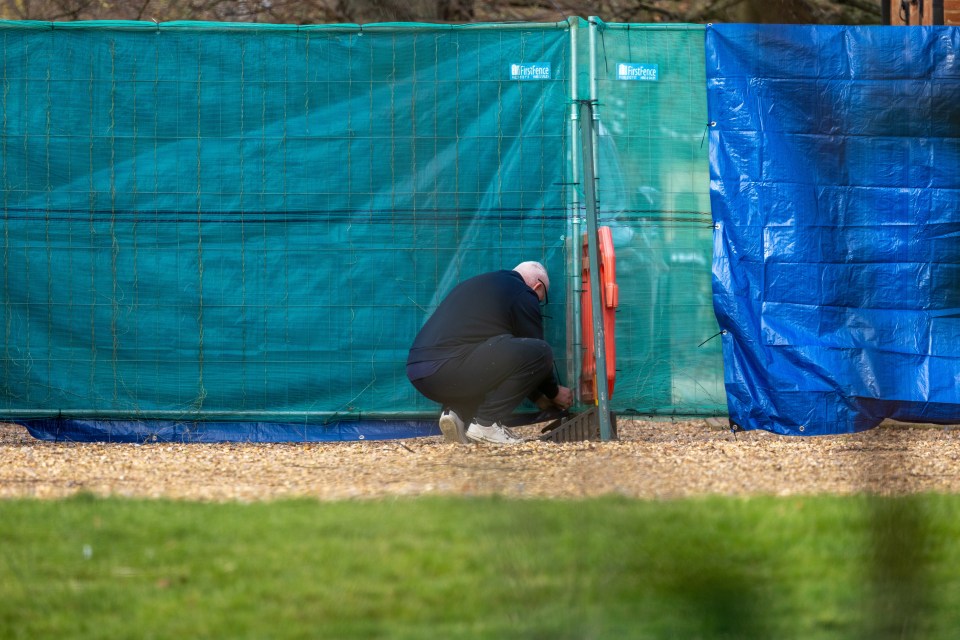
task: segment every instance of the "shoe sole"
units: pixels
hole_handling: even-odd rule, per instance
[[[481,437],[476,437],[466,434],[466,438],[468,442],[483,444],[508,445],[517,444],[524,442],[521,440],[517,440],[503,441],[483,438]]]
[[[465,444],[469,443],[463,430],[461,430],[455,419],[447,415],[442,415],[439,421],[439,425],[445,442],[450,443],[460,443]]]

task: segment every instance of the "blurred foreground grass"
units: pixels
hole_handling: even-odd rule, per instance
[[[661,502],[611,498],[583,501],[552,501],[442,498],[330,503],[299,501],[246,504],[212,504],[79,497],[63,501],[0,501],[0,638],[804,638],[953,638],[960,624],[960,496],[752,498],[710,498]]]

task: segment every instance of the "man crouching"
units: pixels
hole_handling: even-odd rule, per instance
[[[544,338],[541,304],[546,304],[550,281],[543,264],[533,261],[520,263],[512,270],[502,270],[478,275],[458,284],[444,299],[416,336],[407,358],[407,376],[420,393],[443,406],[439,424],[446,442],[484,442],[506,444],[522,441],[503,424],[524,398],[530,398],[542,409],[552,407],[566,410],[573,402],[572,390],[559,384],[553,372],[554,353]]]

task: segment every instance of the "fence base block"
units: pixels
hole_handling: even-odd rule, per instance
[[[544,427],[541,435],[534,439],[543,441],[558,442],[601,441],[598,407],[594,406],[584,412],[568,417],[558,419]],[[610,415],[611,431],[611,440],[618,440],[615,415],[612,411]]]

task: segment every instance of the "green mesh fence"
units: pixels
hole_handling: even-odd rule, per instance
[[[594,92],[599,104],[599,201],[601,222],[614,228],[621,307],[617,315],[618,377],[612,405],[619,410],[631,409],[643,414],[718,414],[726,411],[719,340],[708,340],[719,332],[712,308],[711,272],[713,229],[709,199],[709,182],[703,29],[697,26],[600,24],[588,49],[594,51]]]
[[[0,366],[0,417],[71,416],[314,421],[340,416],[429,415],[437,408],[417,395],[403,374],[406,351],[416,331],[444,294],[466,276],[532,259],[542,260],[554,276],[546,325],[562,377],[575,375],[578,347],[571,316],[579,209],[576,144],[572,144],[571,105],[596,85],[601,121],[598,166],[602,220],[615,228],[622,301],[618,321],[619,373],[613,408],[648,413],[715,413],[724,411],[718,344],[696,345],[715,332],[710,297],[710,251],[702,29],[587,24],[578,20],[556,24],[447,26],[402,24],[304,27],[189,23],[1,23],[0,148],[3,360]],[[612,71],[620,59],[659,64],[658,81],[618,81]]]

